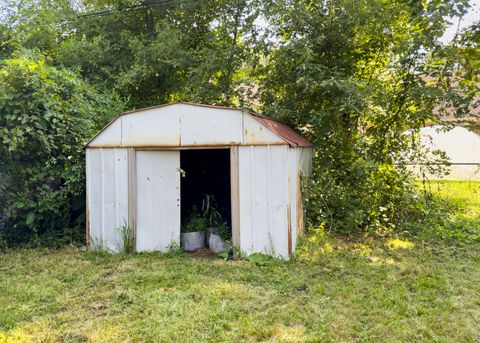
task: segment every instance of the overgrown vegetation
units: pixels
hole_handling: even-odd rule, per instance
[[[79,227],[84,226],[85,166],[82,148],[85,141],[114,114],[122,109],[123,103],[114,95],[98,92],[84,82],[75,74],[62,68],[51,67],[45,58],[35,53],[2,60],[0,66],[0,170],[1,188],[0,237],[10,245],[27,244],[34,245],[45,243],[52,245],[61,245],[79,240]]]
[[[449,18],[463,15],[468,8],[468,0],[411,1],[355,0],[224,0],[169,1],[103,0],[76,1],[68,0],[6,0],[0,18],[0,90],[1,156],[0,213],[1,241],[9,245],[47,243],[54,246],[65,243],[63,227],[73,234],[66,241],[75,241],[81,231],[84,209],[83,145],[112,115],[121,111],[178,100],[247,107],[284,121],[299,130],[315,144],[314,173],[310,189],[308,221],[311,228],[325,225],[331,230],[345,234],[371,233],[380,234],[414,230],[408,223],[432,220],[433,213],[402,165],[406,160],[424,158],[416,134],[422,125],[439,121],[444,114],[462,121],[472,118],[478,86],[480,29],[478,23],[460,33],[450,45],[439,40],[448,25]]]

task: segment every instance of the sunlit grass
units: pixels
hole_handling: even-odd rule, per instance
[[[331,236],[320,228],[303,239],[294,258],[290,262],[272,261],[259,265],[245,261],[231,261],[191,258],[181,255],[142,254],[132,255],[116,255],[84,252],[74,248],[55,250],[19,250],[0,255],[0,341],[37,342],[211,342],[215,341],[234,342],[370,341],[375,342],[433,341],[480,342],[480,301],[480,244],[475,241],[452,241],[431,237],[427,240],[416,236],[375,238],[368,237],[346,238]],[[477,208],[469,196],[456,195],[452,195],[456,208],[468,211]],[[438,191],[445,199],[458,188],[468,190],[464,184],[447,184],[448,190]]]

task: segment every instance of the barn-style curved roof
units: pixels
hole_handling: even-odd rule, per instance
[[[90,141],[86,144],[87,148],[135,147],[139,148],[170,147],[220,146],[233,145],[288,145],[292,147],[312,147],[311,143],[296,131],[284,124],[255,113],[236,108],[181,102],[145,108],[123,113],[113,120]]]

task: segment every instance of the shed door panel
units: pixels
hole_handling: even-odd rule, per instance
[[[180,151],[137,151],[136,155],[137,179],[137,200],[136,251],[167,251],[171,244],[179,244],[180,236],[180,178],[179,174],[180,162]]]

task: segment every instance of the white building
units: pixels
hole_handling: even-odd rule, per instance
[[[480,181],[480,135],[462,126],[456,126],[452,129],[448,131],[443,130],[441,125],[434,125],[421,128],[420,133],[420,142],[423,146],[427,147],[429,151],[440,150],[445,152],[450,162],[449,171],[448,175],[442,176],[426,174],[427,177],[432,180],[438,179],[449,180],[471,180]],[[411,166],[417,173],[421,173],[422,165]]]
[[[87,201],[87,240],[90,245],[100,242],[113,251],[118,251],[121,245],[119,228],[125,221],[134,231],[135,251],[167,251],[171,245],[180,243],[180,229],[189,207],[195,204],[207,193],[214,194],[232,230],[232,243],[246,253],[263,252],[287,259],[295,249],[296,242],[304,227],[304,213],[302,204],[301,179],[311,174],[312,144],[289,127],[260,115],[237,109],[186,103],[176,103],[142,109],[122,114],[110,123],[86,145]]]

